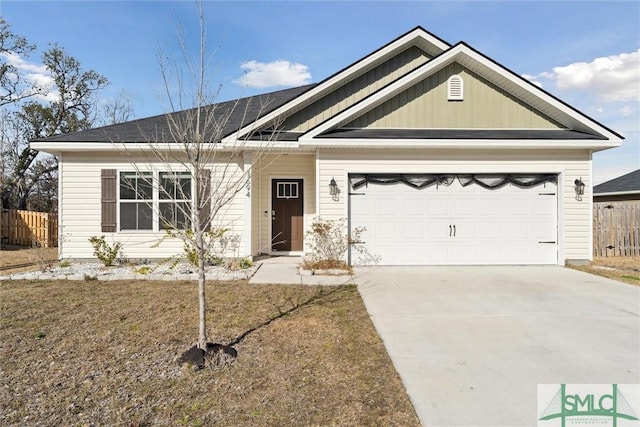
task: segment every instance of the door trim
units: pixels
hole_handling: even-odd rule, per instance
[[[273,222],[270,214],[273,209],[273,181],[281,179],[286,180],[302,180],[303,212],[303,235],[307,225],[307,211],[306,207],[307,199],[307,180],[304,176],[296,175],[279,174],[275,175],[270,174],[267,178],[268,180],[269,193],[268,200],[269,211],[268,231],[269,241],[268,246],[269,250],[268,255],[293,256],[304,256],[304,238],[303,241],[303,251],[273,251],[271,241],[273,232],[272,227]]]

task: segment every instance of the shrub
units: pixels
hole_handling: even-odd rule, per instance
[[[88,240],[92,245],[94,249],[94,255],[106,266],[112,266],[122,246],[122,243],[118,242],[113,243],[113,245],[109,245],[106,241],[104,236],[99,237],[93,236]]]
[[[146,275],[150,273],[151,273],[151,268],[148,266],[143,265],[138,268],[134,268],[134,273],[142,275]]]
[[[361,237],[366,228],[362,227],[358,227],[352,230],[351,236],[348,235],[346,225],[344,219],[330,221],[319,218],[315,218],[310,227],[310,231],[307,235],[307,242],[310,250],[304,263],[302,268],[348,268],[345,262],[345,257],[350,245],[361,241]]]
[[[223,256],[229,247],[233,248],[234,243],[239,240],[239,236],[235,235],[228,235],[229,228],[218,228],[203,233],[204,246],[206,251],[205,256],[205,265],[220,265],[223,260]],[[193,266],[198,266],[198,253],[195,244],[195,237],[192,230],[187,230],[185,233],[187,238],[185,241],[183,248],[186,258]]]
[[[226,264],[226,268],[233,271],[240,270],[244,270],[252,267],[253,263],[250,259],[246,258],[233,258],[229,260],[228,260]]]

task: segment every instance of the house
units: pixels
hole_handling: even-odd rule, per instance
[[[593,232],[594,242],[594,256],[640,256],[640,169],[631,172],[597,185],[593,189],[593,208],[594,228]]]
[[[243,140],[243,152],[234,165],[239,172],[250,172],[245,191],[239,192],[220,215],[239,239],[239,255],[298,254],[303,253],[305,230],[316,216],[328,220],[345,219],[349,230],[366,226],[360,248],[364,248],[383,265],[553,264],[592,259],[591,153],[621,145],[622,136],[587,116],[463,42],[451,45],[418,26],[319,83],[216,105],[220,112],[235,105],[243,114],[235,114],[227,121],[220,151]],[[32,148],[58,155],[60,179],[61,258],[89,258],[92,252],[87,238],[98,235],[124,244],[124,253],[131,258],[162,258],[182,251],[181,243],[168,241],[151,248],[163,233],[156,213],[135,217],[145,204],[128,199],[119,190],[124,176],[136,177],[135,159],[143,160],[147,135],[162,134],[168,116],[158,116],[91,130],[33,141]],[[265,137],[273,138],[268,152],[258,156]],[[360,251],[351,250],[348,261],[358,264]],[[149,188],[148,203],[158,204],[156,192]],[[127,159],[114,146],[113,140],[126,147]],[[267,111],[253,108],[270,100]],[[161,163],[150,173],[163,173]],[[583,185],[585,198],[577,191]]]
[[[608,202],[633,200],[640,201],[640,169],[639,169],[597,185],[593,187],[593,202]]]

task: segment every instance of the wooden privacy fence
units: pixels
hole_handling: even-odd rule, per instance
[[[640,256],[640,201],[621,201],[617,202],[593,202],[593,220],[594,256]]]
[[[24,246],[31,246],[35,244],[41,247],[54,247],[58,245],[58,217],[57,213],[48,213],[9,209],[3,209],[0,216],[0,236],[3,243]]]

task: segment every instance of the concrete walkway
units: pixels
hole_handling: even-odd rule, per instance
[[[250,284],[286,284],[309,285],[342,285],[354,283],[354,278],[350,275],[310,275],[300,274],[299,267],[302,261],[300,257],[294,257],[283,256],[266,258],[255,262],[258,267],[257,271],[249,281]]]
[[[428,426],[525,426],[548,425],[537,420],[550,402],[538,402],[537,384],[640,384],[640,288],[563,267],[373,267],[356,269],[356,282],[367,309],[423,425]],[[639,414],[639,403],[632,409]]]

